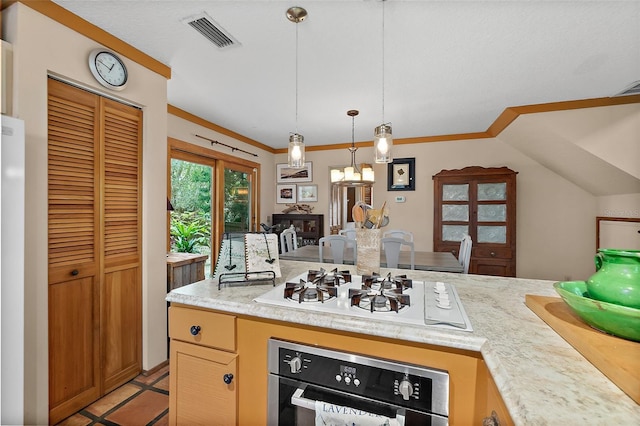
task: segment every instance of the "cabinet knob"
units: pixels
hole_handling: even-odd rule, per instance
[[[492,257],[496,257],[496,253],[494,252],[490,252],[490,256]]]
[[[76,269],[75,269],[71,271],[71,275],[73,276],[77,276],[79,273],[80,272]]]
[[[197,336],[199,333],[201,329],[201,327],[197,325],[192,325],[190,329],[190,333],[194,336]]]
[[[224,383],[229,384],[231,384],[233,380],[234,376],[233,374],[229,373],[223,375],[223,379]]]

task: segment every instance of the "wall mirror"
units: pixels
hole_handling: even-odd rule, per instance
[[[357,183],[352,181],[347,183],[341,182],[329,183],[331,190],[330,196],[329,219],[329,229],[331,234],[337,234],[339,230],[346,228],[348,222],[353,222],[352,213],[352,207],[360,201],[373,206],[373,182],[362,181]],[[328,169],[344,168],[344,166],[332,166]]]

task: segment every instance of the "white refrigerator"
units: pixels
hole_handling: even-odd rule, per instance
[[[1,339],[0,378],[1,382],[0,395],[0,424],[5,425],[13,424],[18,425],[24,424],[24,261],[25,165],[25,133],[23,121],[12,117],[1,115],[1,166],[0,173],[1,185],[0,218],[0,246],[1,268],[0,277]]]

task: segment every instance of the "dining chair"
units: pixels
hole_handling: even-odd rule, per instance
[[[394,229],[386,231],[382,234],[382,238],[388,237],[399,238],[409,242],[413,242],[414,240],[413,234],[411,232],[402,230]],[[381,248],[384,249],[384,243]]]
[[[463,273],[468,274],[472,244],[472,240],[469,235],[465,235],[461,241],[458,257],[459,262],[463,267]]]
[[[356,235],[356,231],[354,227],[349,229],[341,229],[338,234],[341,235],[345,236],[347,239],[347,247],[351,247],[355,248]]]
[[[347,238],[342,235],[330,235],[328,236],[322,237],[318,240],[319,248],[319,261],[324,263],[323,250],[325,243],[329,245],[330,247],[333,260],[333,263],[340,264],[344,263],[344,254],[345,248],[347,244]],[[355,247],[354,249],[354,258],[355,256]]]
[[[289,252],[298,248],[297,237],[297,233],[296,233],[294,225],[291,225],[290,227],[281,232],[280,237],[280,245],[281,253],[285,253]]]
[[[414,241],[413,233],[408,231],[400,230],[389,230],[384,232],[382,236],[383,238],[388,237],[400,238],[410,242]]]
[[[415,250],[413,242],[404,240],[405,239],[394,237],[383,237],[381,240],[385,254],[387,268],[398,268],[400,251],[403,246],[407,246],[410,250],[410,269],[415,269]]]

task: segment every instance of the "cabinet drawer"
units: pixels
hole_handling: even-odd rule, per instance
[[[473,247],[472,252],[472,257],[483,258],[487,258],[506,259],[512,257],[512,250],[508,248],[500,247]]]
[[[235,316],[220,314],[208,311],[173,306],[169,308],[169,334],[171,338],[214,348],[217,348],[229,351],[235,351]]]

